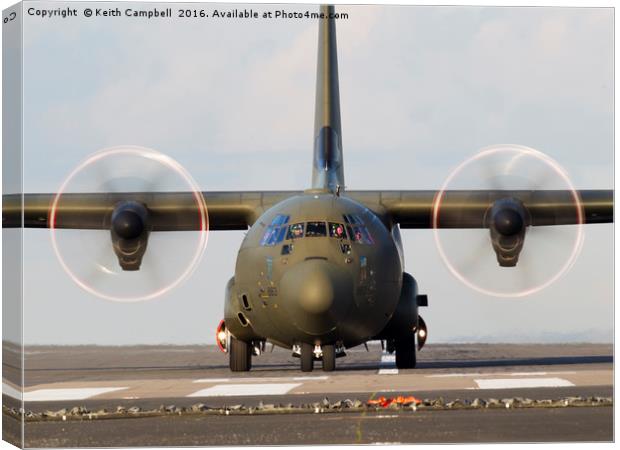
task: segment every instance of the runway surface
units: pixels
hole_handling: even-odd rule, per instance
[[[330,402],[348,399],[363,402],[382,396],[413,395],[417,398],[441,398],[445,401],[519,397],[533,399],[555,399],[563,397],[611,397],[613,388],[613,350],[611,345],[462,345],[430,345],[419,354],[417,370],[397,370],[392,355],[383,354],[378,345],[371,345],[368,352],[363,347],[347,350],[348,356],[337,361],[337,371],[325,373],[318,362],[313,373],[300,373],[297,360],[281,348],[253,358],[253,370],[248,373],[229,373],[227,366],[227,357],[212,346],[73,347],[32,347],[26,349],[24,360],[24,410],[35,413],[80,407],[92,410],[126,408],[155,409],[162,405],[187,408],[200,403],[213,408],[225,406],[299,405],[322,401],[326,396]],[[26,441],[29,446],[183,445],[390,442],[608,441],[613,439],[612,407],[557,408],[398,412],[391,414],[358,412],[306,415],[302,421],[313,429],[301,432],[299,414],[224,417],[198,416],[127,418],[81,422],[32,421],[26,424]],[[15,348],[4,345],[3,405],[20,408],[20,360]],[[112,425],[127,433],[105,433]],[[11,433],[10,419],[5,413],[5,431]],[[160,431],[154,434],[149,431],[154,425]]]

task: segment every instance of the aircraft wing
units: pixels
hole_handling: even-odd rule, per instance
[[[441,193],[436,227],[441,228],[488,228],[489,211],[496,205],[522,206],[527,217],[527,225],[533,226],[552,225],[566,225],[580,223],[606,223],[613,222],[613,190],[582,190],[574,192],[567,190],[451,190]],[[347,195],[360,202],[404,228],[433,228],[433,212],[439,191],[422,190],[418,191],[348,191]]]
[[[56,207],[55,228],[101,230],[110,228],[112,213],[121,202],[135,201],[143,204],[148,208],[151,231],[188,231],[200,229],[200,209],[194,192],[156,192],[148,193],[130,192],[128,193],[68,193],[61,196]],[[277,192],[202,192],[207,207],[210,230],[245,230],[254,223],[265,210],[282,200],[298,193],[291,191]],[[22,210],[23,212],[23,228],[49,228],[51,224],[51,211],[56,194],[10,194],[3,196],[3,228],[14,228],[22,226]]]
[[[528,213],[528,226],[576,224],[580,220],[584,223],[604,223],[613,222],[613,190],[586,190],[576,191],[577,197],[569,190],[510,191],[506,190],[452,190],[443,192],[437,217],[437,226],[443,228],[487,228],[486,218],[490,209],[499,201],[511,200],[520,203]],[[191,192],[166,192],[134,193],[64,193],[57,204],[55,227],[71,229],[110,229],[111,214],[120,202],[134,201],[147,205],[152,231],[188,231],[200,229],[199,210],[195,195]],[[244,230],[253,224],[264,211],[282,200],[301,193],[297,191],[250,191],[246,192],[202,192],[207,207],[210,230]],[[346,195],[363,204],[393,223],[397,223],[403,228],[433,228],[433,210],[439,191],[427,190],[411,191],[347,191]],[[10,194],[3,196],[3,228],[13,228],[22,226],[28,228],[49,228],[55,194]]]

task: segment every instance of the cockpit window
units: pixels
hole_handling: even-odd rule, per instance
[[[363,222],[360,217],[354,214],[345,214],[344,216],[343,214],[344,219],[347,224],[352,224],[363,225]]]
[[[354,242],[361,243],[363,242],[363,237],[361,231],[359,227],[351,227],[353,239],[352,237],[352,239]]]
[[[347,232],[351,241],[355,242],[355,235],[353,231],[353,228],[349,225],[346,226]]]
[[[302,223],[291,224],[290,226],[286,237],[288,240],[295,239],[303,238],[304,234],[304,224]]]
[[[365,226],[353,226],[352,231],[354,238],[353,237],[354,242],[360,243],[368,245],[372,245],[374,242],[367,229]]]
[[[306,235],[308,237],[323,237],[327,235],[326,225],[325,222],[307,222]]]
[[[268,227],[263,236],[260,243],[261,246],[266,246],[269,241],[274,231],[272,227]]]
[[[352,242],[369,245],[373,245],[374,241],[367,228],[362,221],[359,216],[353,214],[343,215],[345,223],[313,221],[315,222],[289,224],[290,216],[286,215],[276,215],[266,230],[260,242],[260,246],[274,246],[279,244],[285,240],[291,240],[300,239],[306,237],[324,237],[328,236],[328,229],[330,237],[343,240],[350,239]]]
[[[365,225],[359,216],[354,214],[344,214],[343,217],[347,225],[346,226],[347,231],[351,240],[354,242],[362,244],[371,245],[375,243],[370,233]]]
[[[272,225],[276,226],[280,226],[288,223],[290,216],[286,215],[278,215],[273,219],[272,224]]]
[[[330,237],[336,238],[345,239],[347,238],[345,228],[343,224],[330,222],[329,227]]]
[[[283,241],[286,233],[288,222],[291,216],[285,215],[276,215],[272,222],[267,228],[261,240],[260,245],[263,246],[273,246]]]
[[[270,240],[268,245],[275,245],[283,241],[287,230],[287,226],[283,226],[276,229],[276,230],[272,236],[272,239]]]

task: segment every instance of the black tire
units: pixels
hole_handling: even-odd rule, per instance
[[[415,368],[416,364],[416,356],[415,337],[410,337],[412,338],[398,339],[395,342],[395,359],[396,365],[398,369],[411,369]]]
[[[314,358],[313,351],[313,347],[311,344],[303,343],[301,345],[301,353],[300,357],[301,371],[304,372],[311,372],[313,369]]]
[[[231,371],[236,372],[248,372],[251,368],[251,347],[249,343],[238,340],[232,336],[230,340],[229,361],[229,366]]]
[[[248,345],[247,360],[247,370],[250,371],[252,367],[252,366],[253,347],[250,342]]]
[[[335,354],[335,345],[322,345],[322,351],[323,371],[330,372],[335,370],[336,361]]]

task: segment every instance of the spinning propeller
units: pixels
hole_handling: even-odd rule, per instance
[[[553,283],[568,271],[575,261],[583,243],[582,210],[578,195],[564,170],[551,157],[530,148],[512,145],[501,145],[484,149],[458,166],[449,176],[435,199],[433,211],[433,225],[436,244],[442,259],[450,271],[462,282],[471,288],[488,295],[503,297],[522,297],[539,291]],[[484,229],[451,229],[438,227],[442,217],[442,206],[452,192],[460,190],[485,190],[490,192],[494,200],[484,216]],[[510,191],[523,191],[527,193],[541,190],[565,190],[570,192],[574,202],[575,225],[548,226],[534,226],[527,204],[512,195]],[[553,222],[554,209],[551,202],[547,206],[549,222]],[[465,208],[475,205],[475,201],[465,201]],[[558,208],[557,214],[566,214],[566,204],[560,212]]]
[[[208,231],[208,217],[203,197],[195,182],[184,168],[174,160],[156,151],[140,147],[125,146],[111,148],[95,153],[84,161],[66,178],[54,199],[50,213],[51,231],[54,250],[64,270],[80,287],[93,294],[109,300],[129,302],[152,299],[167,292],[185,280],[196,267],[206,247]],[[190,192],[194,194],[199,226],[195,232],[182,232],[168,231],[152,233],[154,218],[147,201],[139,201],[154,192]],[[57,222],[57,211],[66,211],[75,208],[71,200],[71,193],[89,193],[110,196],[121,193],[118,201],[114,200],[101,223],[92,223],[88,230],[63,229]],[[83,207],[88,208],[87,201]]]

